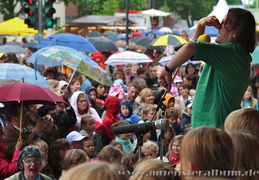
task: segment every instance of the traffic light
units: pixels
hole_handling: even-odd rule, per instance
[[[38,18],[37,7],[37,3],[36,5],[37,0],[24,0],[24,1],[26,5],[26,9],[25,7],[24,11],[27,15],[27,17],[24,21],[24,23],[28,25],[29,28],[32,28],[37,29],[38,23]]]
[[[54,28],[52,27],[56,24],[56,20],[54,18],[53,20],[53,15],[56,11],[54,7],[53,9],[53,3],[57,0],[44,0],[43,13],[43,29]]]

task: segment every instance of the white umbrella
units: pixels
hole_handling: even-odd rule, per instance
[[[142,63],[153,62],[146,54],[135,52],[129,51],[125,51],[123,52],[117,53],[110,56],[105,62],[105,64],[110,65],[120,65],[136,63]]]
[[[159,29],[158,32],[161,32],[167,34],[173,34],[173,33],[172,29],[171,29],[167,27],[163,27]]]
[[[145,10],[140,13],[147,15],[148,15],[152,17],[159,16],[168,16],[169,14],[169,13],[154,9],[148,9],[150,10]]]
[[[160,59],[159,62],[161,65],[164,65],[171,60],[171,58],[175,55],[169,55],[171,56],[166,56]],[[187,61],[180,66],[185,66],[189,63],[195,64],[194,65],[202,63],[199,61],[191,61],[189,60]]]
[[[26,53],[26,50],[25,50],[21,47],[17,45],[2,45],[4,46],[0,46],[0,53],[6,53],[4,54],[10,53],[21,54]]]

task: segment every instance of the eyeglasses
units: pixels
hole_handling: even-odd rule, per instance
[[[80,100],[82,101],[78,101],[78,103],[87,103],[87,100]]]
[[[41,162],[42,161],[38,158],[34,159],[29,159],[22,161],[27,164],[33,164],[31,163],[37,164]]]

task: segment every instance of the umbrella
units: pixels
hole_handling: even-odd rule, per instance
[[[169,13],[154,9],[148,9],[150,10],[145,10],[140,13],[147,15],[148,15],[152,17],[159,16],[168,16],[169,14]]]
[[[175,55],[170,55],[172,56],[166,56],[160,59],[159,62],[161,65],[165,65],[166,63],[170,61],[170,59]],[[189,60],[187,61],[180,66],[185,66],[189,63],[195,64],[194,65],[202,63],[199,61],[191,61]]]
[[[29,62],[35,64],[35,66],[40,65],[47,65],[51,67],[61,65],[65,65],[76,71],[77,71],[98,82],[104,85],[111,85],[112,83],[111,79],[110,78],[106,73],[104,69],[102,69],[99,65],[84,54],[74,49],[62,46],[52,46],[44,48],[43,48],[39,50],[32,54],[32,56],[27,59],[26,62]]]
[[[140,32],[133,32],[132,35],[134,37],[144,36],[146,35]]]
[[[97,51],[89,41],[83,37],[75,34],[65,33],[61,33],[59,34],[55,34],[48,37],[40,41],[34,48],[42,48],[52,46],[56,46],[56,45],[60,46],[64,46],[72,48],[82,52],[95,52]]]
[[[19,83],[19,81],[12,79],[0,79],[0,87],[6,84],[15,83]]]
[[[252,59],[251,65],[252,64],[259,64],[259,47],[258,45],[252,54],[251,53]]]
[[[35,77],[35,71],[33,68],[23,65],[12,63],[2,63],[4,64],[0,64],[0,70],[1,68],[0,75],[0,79],[13,79],[18,81],[24,78],[26,83],[34,84],[38,85],[42,87],[51,87],[51,86],[43,76],[37,71],[36,70],[37,80]]]
[[[89,32],[87,35],[86,33],[86,37],[98,37],[103,36],[103,34],[97,31],[91,31],[93,32]]]
[[[171,35],[167,34],[167,35],[160,36],[160,37],[155,40],[155,41],[150,44],[150,45],[155,46],[162,46],[173,45],[177,45],[187,43],[187,41],[183,38],[179,36],[175,35]]]
[[[126,33],[122,33],[118,35],[117,38],[124,39],[126,39]],[[132,37],[129,33],[128,36],[130,39]]]
[[[114,42],[122,40],[114,36],[108,36],[110,37],[105,37],[108,39]]]
[[[158,32],[161,32],[165,34],[172,34],[173,33],[172,29],[171,29],[167,27],[163,27],[159,29]]]
[[[63,100],[53,92],[47,89],[34,84],[24,83],[9,83],[11,84],[7,84],[0,87],[0,102],[21,102],[21,101],[33,104],[51,104],[53,105],[59,102],[65,103],[67,103]]]
[[[117,36],[117,33],[113,31],[106,31],[102,34],[104,35],[109,36]]]
[[[15,42],[11,41],[13,42],[6,42],[5,45],[17,45],[21,47],[25,47],[25,43],[19,42]]]
[[[30,48],[36,48],[34,47],[38,44],[35,42],[30,42],[28,43],[27,44],[26,42],[25,47]]]
[[[67,104],[64,100],[51,91],[47,89],[33,84],[21,83],[10,83],[12,84],[7,84],[0,87],[0,102],[17,102],[21,103],[20,120],[20,129],[19,138],[21,138],[22,124],[23,107],[23,103],[34,104],[49,104],[53,105],[57,103],[57,102],[61,102]]]
[[[133,42],[138,45],[140,45],[144,47],[149,47],[150,43],[154,40],[152,37],[144,36],[140,36],[133,38],[131,42]]]
[[[125,51],[123,52],[117,53],[110,56],[105,62],[105,64],[112,65],[120,65],[127,64],[138,63],[142,63],[153,62],[146,54],[135,52],[129,51]]]
[[[118,51],[118,47],[117,47],[116,43],[106,38],[96,37],[92,38],[94,37],[88,39],[98,51],[104,52],[117,51]]]
[[[4,46],[0,46],[0,53],[4,53],[7,54],[9,53],[22,54],[27,52],[21,47],[17,45],[2,45]]]

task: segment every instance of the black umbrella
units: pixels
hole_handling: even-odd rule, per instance
[[[93,31],[91,32],[87,34],[86,33],[86,37],[98,37],[103,36],[103,34],[97,31]]]
[[[105,37],[108,39],[114,42],[121,40],[122,39],[120,39],[115,36],[108,36],[110,37]]]
[[[131,42],[133,42],[138,45],[140,45],[144,47],[149,47],[151,42],[154,40],[152,37],[144,36],[140,36],[133,38]]]
[[[116,43],[106,38],[97,37],[93,37],[88,39],[98,51],[108,52],[113,51],[118,51],[118,46],[115,44]]]

